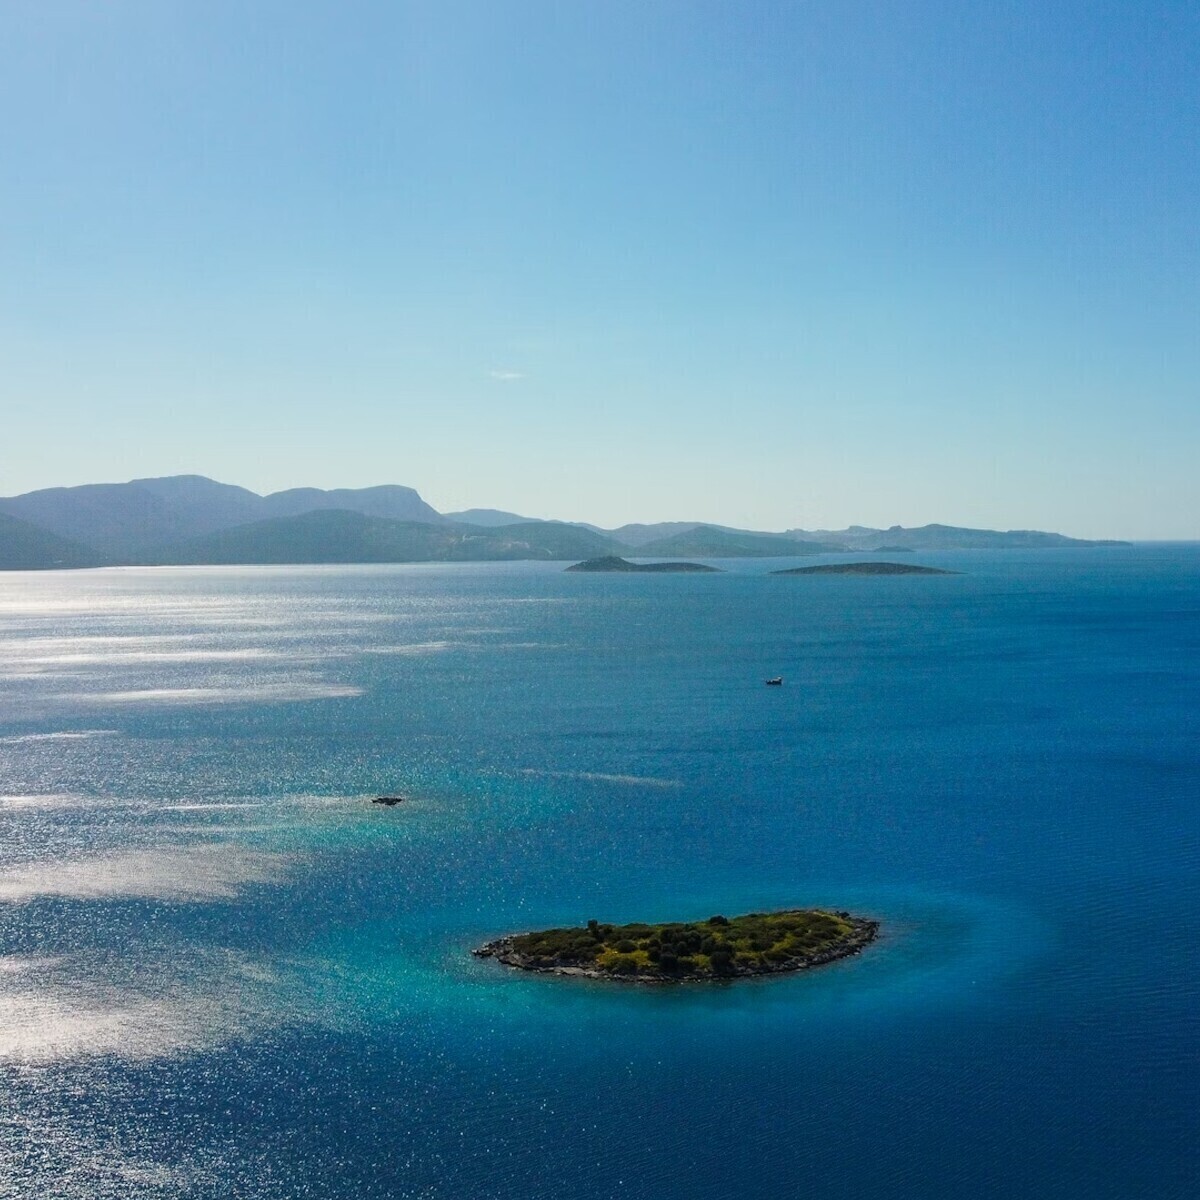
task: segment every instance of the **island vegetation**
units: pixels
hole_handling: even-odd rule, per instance
[[[773,575],[821,574],[828,575],[954,575],[960,572],[908,563],[898,563],[882,561],[821,564],[773,571]]]
[[[476,949],[473,953],[522,970],[614,980],[672,983],[699,980],[719,980],[784,973],[816,966],[858,953],[876,937],[880,923],[839,911],[813,909],[755,913],[729,918],[719,914],[698,922],[637,923],[617,925],[590,920],[585,926],[551,929],[503,937]]]
[[[567,571],[600,573],[607,572],[625,573],[636,572],[667,573],[709,573],[718,572],[719,568],[696,563],[675,561],[648,563],[634,563],[618,556],[603,556],[579,562],[566,568]]]

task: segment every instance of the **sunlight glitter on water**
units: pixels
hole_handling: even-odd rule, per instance
[[[976,557],[954,592],[789,592],[744,573],[671,591],[638,580],[611,592],[546,569],[204,572],[37,581],[42,595],[111,589],[160,594],[144,611],[84,603],[66,617],[25,615],[9,629],[12,656],[98,655],[69,686],[54,672],[5,690],[0,853],[0,1025],[5,1030],[0,1169],[29,1195],[99,1198],[346,1195],[381,1196],[609,1197],[590,1147],[619,1144],[655,1196],[782,1196],[812,1178],[816,1195],[954,1200],[1012,1181],[1011,1195],[1039,1195],[1037,1168],[1009,1181],[1009,1163],[1063,1162],[1080,1182],[1053,1195],[1111,1199],[1104,1154],[1170,1183],[1185,1106],[1179,1015],[1189,1003],[1179,914],[1194,876],[1191,726],[1168,682],[1192,679],[1183,602],[1087,591],[1087,570],[1064,557],[997,577]],[[836,905],[884,920],[884,936],[861,957],[805,976],[724,989],[653,991],[525,976],[469,956],[490,935],[587,919],[665,919],[808,903]],[[174,703],[151,695],[247,693],[264,685],[358,687],[362,695],[296,704]],[[227,661],[122,662],[124,656],[197,651],[237,653]],[[967,1151],[942,1173],[936,1152],[951,1120]],[[49,692],[142,696],[69,710]],[[804,684],[763,695],[763,663]],[[204,595],[237,588],[253,599],[210,605]],[[369,800],[396,791],[411,802],[384,810]],[[1059,1075],[1090,1081],[1057,1100]],[[261,663],[237,652],[253,646],[284,655]],[[712,1155],[695,1171],[696,1133]]]
[[[206,1047],[280,1022],[280,976],[274,968],[241,952],[211,948],[201,951],[177,946],[169,953],[143,958],[135,964],[118,957],[83,953],[45,958],[0,957],[0,1059],[26,1063],[47,1062],[97,1055],[118,1055],[127,1059],[147,1059]]]
[[[30,743],[62,741],[67,742],[80,741],[100,737],[114,737],[120,735],[120,731],[103,729],[98,730],[62,731],[22,734],[0,737],[0,745],[20,745]]]
[[[151,898],[178,903],[233,898],[244,886],[282,882],[295,860],[292,856],[247,849],[230,843],[124,851],[75,860],[28,864],[0,870],[0,902],[21,903],[40,897],[62,897],[93,900],[122,897]]]
[[[151,688],[112,692],[60,693],[50,698],[57,702],[76,706],[97,705],[194,705],[240,703],[280,703],[356,697],[365,694],[362,687],[315,681],[296,681],[273,683],[248,683],[237,687],[201,686],[186,688]]]

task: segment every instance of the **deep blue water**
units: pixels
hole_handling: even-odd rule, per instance
[[[1200,1193],[1196,1132],[1200,1084],[1200,546],[919,556],[964,573],[940,578],[768,578],[773,562],[733,562],[722,576],[565,575],[557,565],[131,570],[0,575],[0,1195],[25,1197],[702,1198],[1189,1198]],[[470,957],[469,948],[503,931],[588,920],[689,918],[812,903],[878,916],[884,937],[862,957],[799,976],[725,986],[654,989],[517,975]],[[383,811],[367,797],[399,790],[412,802]]]

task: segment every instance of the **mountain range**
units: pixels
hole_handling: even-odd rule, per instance
[[[1034,548],[1106,544],[1037,531],[990,531],[939,525],[881,530],[858,526],[838,531],[749,531],[697,522],[630,524],[611,530],[588,524],[535,519],[497,509],[473,509],[441,515],[412,488],[397,485],[331,490],[300,488],[263,495],[195,474],[46,489],[0,499],[0,570],[127,565],[543,560],[573,560],[610,555],[649,557],[772,557],[860,551],[898,552],[968,548]]]

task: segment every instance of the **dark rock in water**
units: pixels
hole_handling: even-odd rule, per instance
[[[824,574],[839,575],[953,575],[959,572],[913,564],[874,561],[863,562],[823,564],[773,571],[771,575]]]
[[[719,572],[719,568],[696,563],[675,561],[640,564],[631,562],[618,556],[605,556],[580,562],[566,568],[569,572],[604,572],[701,573],[712,573]]]
[[[407,799],[402,796],[381,796],[374,798],[371,802],[372,804],[383,805],[391,807],[403,802]]]

